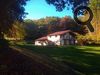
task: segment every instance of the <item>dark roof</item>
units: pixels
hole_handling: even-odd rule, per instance
[[[47,37],[46,36],[36,39],[36,41],[42,41],[47,40]]]
[[[66,30],[64,31],[60,31],[49,34],[48,36],[58,35],[62,35],[69,32],[73,32],[70,30]]]
[[[60,35],[62,35],[68,33],[74,33],[70,30],[66,30],[64,31],[60,31],[49,34],[46,36],[36,39],[36,41],[43,41],[47,40],[47,36]]]

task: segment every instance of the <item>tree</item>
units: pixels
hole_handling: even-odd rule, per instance
[[[26,35],[23,25],[23,22],[15,21],[12,26],[13,27],[9,29],[9,33],[5,34],[5,38],[9,38],[20,39],[24,39],[24,38]]]
[[[78,34],[77,39],[89,44],[93,44],[91,43],[96,44],[100,44],[100,22],[99,24],[100,17],[100,13],[99,15],[100,11],[100,0],[90,0],[89,8],[90,7],[91,8],[94,15],[93,19],[91,23],[93,26],[95,30],[95,31],[91,33],[92,32],[88,32],[85,36],[79,35]]]
[[[60,22],[60,27],[64,30],[73,30],[71,31],[76,32],[83,35],[87,33],[87,30],[85,26],[79,25],[70,17],[65,16],[67,17],[62,18]]]
[[[73,10],[75,9],[73,8],[77,8],[75,7],[83,3],[86,5],[88,5],[89,1],[90,0],[46,0],[47,3],[50,4],[54,5],[58,11],[62,11],[65,7],[70,8],[70,5]]]
[[[100,21],[99,23],[100,17],[100,13],[99,15],[100,11],[100,0],[91,0],[89,6],[92,10],[94,15],[94,17],[91,23],[92,23],[93,26],[95,30],[93,33],[90,33],[90,32],[86,35],[89,35],[85,37],[90,37],[88,38],[92,40],[96,42],[94,43],[99,43],[100,41]]]
[[[25,16],[24,7],[25,4],[26,6],[26,1],[29,1],[27,0],[0,0],[0,45],[1,45],[5,46],[3,44],[4,34],[7,34],[8,33],[10,28],[12,28],[12,26],[15,20],[22,21],[24,16]]]
[[[38,25],[35,24],[34,21],[33,21],[29,19],[27,20],[25,20],[23,26],[24,29],[26,34],[25,38],[26,40],[29,39],[27,40],[31,39],[29,40],[33,39],[32,40],[36,39],[39,35],[38,34]]]
[[[10,30],[8,29],[12,27],[12,23],[16,20],[22,21],[23,18],[25,14],[24,9],[24,7],[23,7],[26,3],[27,0],[0,0],[0,16],[1,14],[0,19],[0,39],[2,39],[4,34],[8,32]]]

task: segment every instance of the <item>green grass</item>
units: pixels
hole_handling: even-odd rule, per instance
[[[97,47],[93,46],[95,47],[90,46],[92,47],[88,46],[75,46],[59,47],[38,47],[34,46],[31,44],[22,44],[18,46],[24,48],[25,48],[34,52],[35,53],[36,53],[40,54],[45,55],[59,62],[60,62],[65,65],[68,65],[74,69],[86,75],[100,75],[100,47]]]

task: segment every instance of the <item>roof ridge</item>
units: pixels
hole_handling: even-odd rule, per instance
[[[64,31],[59,31],[48,34],[47,36],[50,35],[54,34],[57,35],[62,33],[71,32],[71,30],[62,30]]]
[[[60,35],[64,34],[68,32],[73,32],[70,30],[62,30],[64,31],[60,31],[54,32],[45,36],[41,37],[35,40],[46,40],[47,38],[47,36]]]

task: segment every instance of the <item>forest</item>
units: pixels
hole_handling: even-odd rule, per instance
[[[27,3],[30,0],[0,0],[0,75],[100,75],[100,27],[100,0],[45,0],[45,1],[48,5],[52,5],[55,7],[55,11],[62,12],[65,8],[67,9],[71,7],[73,7],[71,9],[74,13],[75,7],[76,9],[78,5],[83,4],[91,9],[93,13],[93,18],[91,22],[92,25],[94,29],[94,32],[90,32],[90,31],[87,26],[87,25],[78,24],[73,17],[67,16],[63,17],[53,16],[49,16],[35,20],[31,19],[25,19],[25,16],[29,14],[25,11],[25,7]],[[36,39],[58,31],[62,31],[65,30],[71,30],[75,35],[75,39],[77,39],[78,43],[77,45],[55,46],[36,46],[35,47],[34,42]],[[84,21],[87,17],[82,20]],[[84,16],[81,16],[80,19]]]
[[[50,17],[47,16],[47,17],[36,20],[29,19],[25,19],[22,21],[21,22],[22,18],[22,17],[17,19],[11,22],[11,24],[10,26],[10,22],[9,24],[5,29],[2,27],[3,32],[4,32],[3,34],[6,39],[15,38],[15,39],[28,40],[33,40],[33,41],[38,38],[54,32],[59,31],[66,30],[70,30],[76,33],[76,37],[79,42],[79,43],[84,44],[99,44],[100,42],[100,29],[99,31],[100,25],[100,21],[99,23],[100,17],[100,8],[99,4],[100,2],[95,0],[91,0],[90,4],[86,4],[92,9],[93,15],[93,19],[91,23],[93,26],[95,31],[94,32],[90,32],[88,29],[86,25],[80,25],[76,23],[74,19],[69,16],[61,17],[63,18],[58,17],[50,16],[52,17],[48,16]],[[47,3],[50,4],[54,5],[56,7],[57,11],[61,11],[65,8],[65,4],[68,4],[68,3],[62,1],[62,5],[61,3],[60,6],[55,4],[56,2],[56,1],[54,2],[47,0]],[[77,4],[77,2],[74,4],[72,4],[72,2],[68,0],[69,1],[69,7],[71,4],[74,5],[75,8]],[[27,15],[27,13],[24,12],[22,13]],[[23,3],[24,6],[27,3]],[[60,3],[58,0],[58,4]],[[73,7],[72,9],[74,10]],[[84,2],[86,2],[85,0]],[[13,25],[12,23],[13,22]]]
[[[34,40],[43,36],[45,36],[49,34],[54,32],[66,30],[70,30],[76,33],[76,38],[79,42],[79,44],[85,44],[83,45],[90,44],[99,44],[100,38],[100,32],[99,27],[100,29],[99,22],[97,23],[98,20],[95,18],[93,19],[92,24],[95,30],[95,31],[91,33],[87,27],[87,26],[77,24],[74,19],[69,16],[66,16],[62,18],[56,17],[50,17],[42,18],[37,20],[33,20],[29,19],[24,20],[24,22],[15,21],[15,22],[12,27],[12,29],[10,29],[10,33],[9,34],[5,34],[5,38],[15,38],[17,40],[18,37],[21,40],[29,40],[34,41]]]

